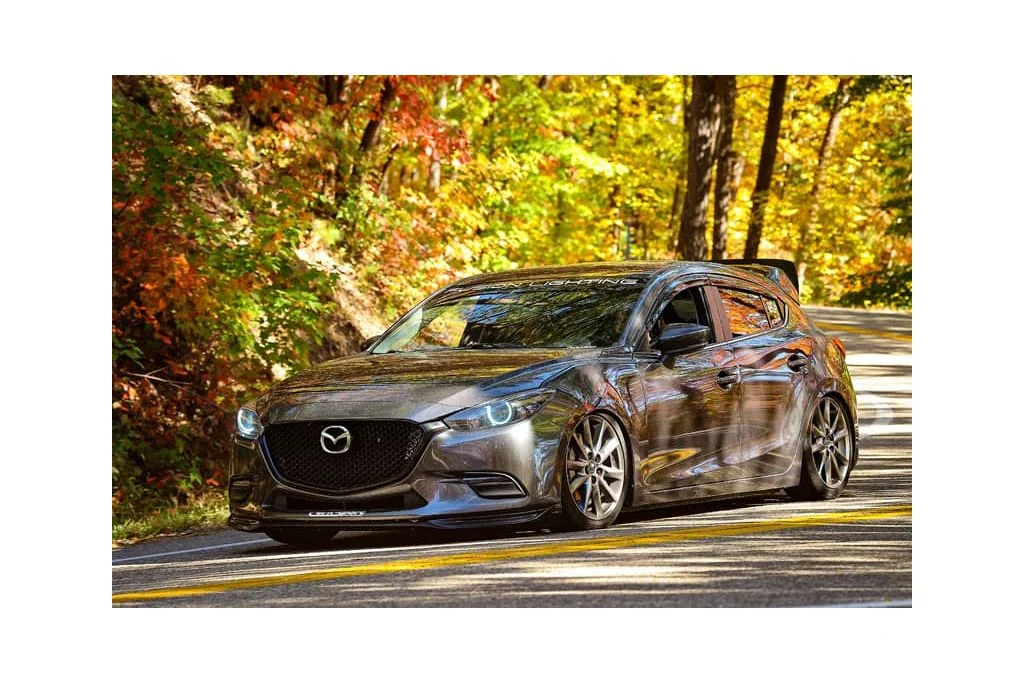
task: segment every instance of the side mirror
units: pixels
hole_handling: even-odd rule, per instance
[[[377,335],[366,339],[361,343],[360,351],[364,352],[374,344],[380,339],[381,335]]]
[[[710,327],[692,323],[677,323],[665,326],[658,338],[652,345],[666,355],[673,354],[679,354],[697,350],[708,345],[710,338]]]

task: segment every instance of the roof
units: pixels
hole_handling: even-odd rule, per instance
[[[455,282],[450,287],[460,288],[469,285],[483,285],[493,283],[524,282],[549,279],[588,278],[632,278],[645,283],[658,274],[685,274],[690,272],[738,276],[746,279],[763,277],[798,299],[798,295],[786,276],[777,267],[760,265],[728,265],[707,261],[650,260],[588,263],[525,268],[507,271],[474,275]]]
[[[685,263],[676,261],[621,261],[534,267],[471,276],[457,282],[458,285],[506,282],[511,280],[520,281],[543,279],[576,278],[611,278],[632,277],[646,281],[654,274],[663,269]]]

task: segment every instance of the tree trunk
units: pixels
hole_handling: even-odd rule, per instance
[[[778,136],[782,118],[787,76],[773,76],[772,86],[764,136],[752,204],[751,216],[744,253],[744,259],[753,259],[757,258],[762,233],[765,209],[770,189],[777,148]]]
[[[436,158],[432,158],[428,169],[427,184],[426,189],[428,196],[434,197],[439,189],[441,181],[441,164],[440,160]]]
[[[387,196],[390,190],[389,175],[389,171],[396,152],[399,148],[399,144],[394,144],[390,149],[388,157],[380,172],[381,181],[378,186],[377,194]]]
[[[727,258],[728,214],[741,182],[743,171],[745,167],[745,159],[731,149],[724,157],[720,157],[716,173],[715,200],[715,210],[713,230],[712,256],[714,260]]]
[[[338,83],[337,76],[330,75],[326,75],[323,77],[324,83],[324,89],[328,107],[337,104],[338,100]]]
[[[325,95],[328,106],[332,106],[340,102],[348,80],[348,76],[344,75],[324,75],[322,79]]]
[[[675,252],[684,260],[707,260],[707,211],[714,167],[719,111],[719,99],[715,89],[715,78],[710,76],[695,76],[693,80],[693,91],[688,119],[688,132],[689,136],[686,191]]]
[[[379,142],[380,130],[385,113],[395,98],[397,91],[394,83],[390,77],[386,77],[381,91],[380,100],[375,112],[371,116],[365,128],[359,147],[359,154],[365,155],[372,151]]]
[[[683,168],[680,168],[675,185],[670,213],[668,230],[670,235],[672,234],[679,222],[684,189],[685,185],[685,172]]]
[[[609,208],[608,215],[614,226],[616,245],[619,245],[619,238],[622,227],[622,223],[620,219],[622,199],[621,185],[617,175],[609,196]],[[608,145],[611,155],[615,154],[622,122],[623,113],[622,104],[622,87],[616,87],[615,92],[616,99],[614,124],[610,134]],[[589,135],[593,136],[594,125],[593,123]]]
[[[336,194],[336,203],[342,203],[350,191],[361,183],[364,171],[365,159],[379,143],[380,131],[384,116],[397,94],[397,89],[396,85],[391,77],[386,76],[381,91],[379,103],[372,114],[364,130],[356,156],[347,180]]]
[[[720,101],[720,118],[717,148],[717,165],[715,175],[712,250],[712,259],[724,259],[726,254],[728,214],[743,167],[743,159],[732,150],[732,145],[736,91],[736,75],[716,76],[716,87]]]
[[[687,153],[687,148],[689,121],[689,77],[682,76],[683,97],[681,106],[683,114],[681,156],[673,195],[673,199],[667,229],[669,237],[668,249],[674,249],[677,237],[677,226],[679,225],[684,191],[686,185]]]
[[[428,175],[427,184],[427,194],[434,197],[439,189],[441,181],[441,159],[437,150],[431,150],[431,158]],[[447,85],[442,85],[439,90],[437,97],[437,102],[438,118],[443,121],[447,105]]]
[[[806,266],[806,258],[808,243],[817,223],[819,210],[819,197],[823,185],[826,168],[839,130],[843,109],[849,104],[850,98],[849,90],[850,78],[846,77],[839,79],[824,136],[819,149],[818,159],[808,204],[808,212],[806,220],[801,224],[794,259],[798,272],[799,280],[803,282]]]

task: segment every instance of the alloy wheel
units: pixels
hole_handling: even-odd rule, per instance
[[[566,474],[569,492],[580,512],[587,518],[598,521],[614,513],[623,494],[625,481],[625,450],[617,429],[608,418],[598,414],[592,414],[584,418],[574,429],[566,460]]]
[[[852,452],[852,437],[845,411],[833,397],[825,397],[819,403],[811,422],[810,444],[812,465],[827,487],[834,488],[841,486],[849,471]]]

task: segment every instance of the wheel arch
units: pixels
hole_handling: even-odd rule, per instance
[[[619,428],[625,444],[629,472],[627,477],[623,510],[632,507],[635,495],[635,474],[638,470],[637,456],[642,452],[643,443],[639,440],[645,427],[646,413],[646,401],[642,384],[634,385],[630,382],[638,376],[632,357],[608,359],[597,366],[589,365],[575,368],[561,377],[558,390],[566,395],[573,403],[563,429],[558,451],[557,482],[562,478],[570,441],[573,432],[582,420],[589,415],[599,414],[609,419]]]

